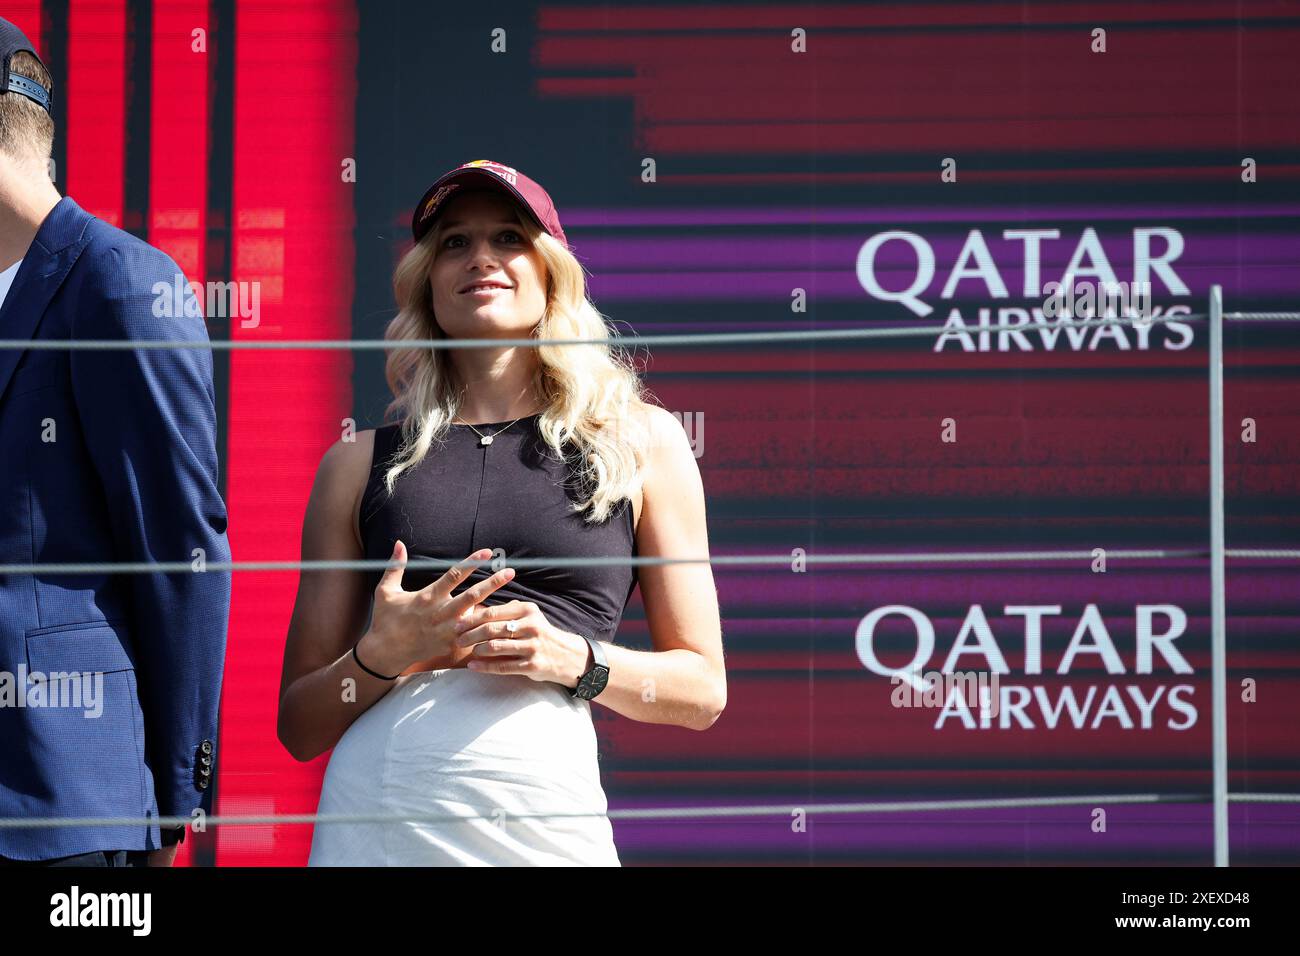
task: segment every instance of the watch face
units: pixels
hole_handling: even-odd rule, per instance
[[[577,689],[577,695],[589,701],[603,691],[607,685],[609,672],[608,668],[595,664],[592,669],[582,678]]]

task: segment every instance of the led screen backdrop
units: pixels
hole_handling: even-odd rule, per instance
[[[1292,85],[1300,14],[1296,3],[547,4],[464,7],[416,3],[70,1],[9,3],[5,13],[40,42],[55,75],[57,185],[88,209],[168,250],[194,280],[257,283],[259,316],[209,317],[213,338],[379,338],[392,314],[391,269],[408,244],[411,208],[431,181],[453,165],[484,157],[523,169],[551,192],[598,306],[623,334],[935,327],[923,337],[638,349],[650,388],[691,433],[707,493],[713,555],[791,555],[791,562],[716,566],[730,681],[727,711],[708,733],[636,723],[593,705],[611,809],[1150,794],[1202,798],[1154,804],[1097,801],[1049,807],[820,815],[614,821],[624,863],[1208,863],[1211,859],[1210,568],[1205,556],[1122,559],[1100,551],[1204,551],[1209,541],[1207,323],[1196,320],[1087,329],[1044,314],[1044,284],[1067,280],[1148,284],[1158,317],[1203,313],[1216,283],[1229,310],[1294,310],[1300,302],[1300,130]],[[235,560],[295,560],[314,468],[349,416],[373,428],[388,401],[379,352],[248,351],[218,354],[224,480]],[[1236,793],[1300,793],[1300,572],[1294,559],[1230,557],[1227,567],[1229,786]],[[1253,322],[1225,326],[1226,526],[1229,549],[1293,549],[1300,540],[1300,324]],[[236,573],[217,782],[220,814],[313,813],[326,760],[298,765],[275,740],[276,696],[296,574]],[[309,826],[231,827],[187,841],[182,859],[201,865],[302,864],[310,844]],[[1239,801],[1230,806],[1233,863],[1300,863],[1296,804]],[[906,706],[892,672],[983,672],[993,707]],[[909,560],[799,565],[799,554],[961,554],[1014,550],[1079,550],[1077,561]],[[618,642],[650,647],[638,594]]]

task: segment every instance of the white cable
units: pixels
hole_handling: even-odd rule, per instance
[[[1121,804],[1205,803],[1210,795],[1197,793],[1169,794],[1139,794],[1073,795],[1039,797],[813,804],[781,804],[611,809],[606,812],[580,812],[508,814],[506,819],[607,817],[612,820],[717,818],[721,817],[790,816],[799,811],[805,815],[920,812],[1071,806],[1101,806]],[[355,814],[210,815],[203,818],[203,826],[240,826],[425,822],[450,823],[478,819],[497,819],[496,813],[483,817],[465,815]],[[194,817],[115,818],[109,817],[64,818],[28,818],[0,818],[0,828],[11,829],[69,828],[99,826],[176,826],[193,824]],[[1233,801],[1254,802],[1300,802],[1300,794],[1240,794],[1229,794]]]
[[[443,571],[457,564],[481,567],[498,562],[498,567],[518,568],[632,566],[639,567],[684,564],[706,564],[726,566],[763,565],[788,566],[797,561],[811,565],[857,565],[1045,561],[1094,561],[1098,555],[1092,550],[1062,551],[869,553],[729,555],[702,557],[620,556],[582,556],[528,557],[453,561],[441,559],[407,559],[406,571],[430,570]],[[193,562],[121,562],[0,564],[0,574],[115,574],[198,573]],[[359,559],[353,560],[237,561],[204,563],[202,571],[382,571],[399,566],[391,559]],[[1102,549],[1107,560],[1205,558],[1209,549],[1152,550]],[[1228,549],[1227,557],[1300,559],[1300,550]]]
[[[655,334],[598,338],[541,338],[366,340],[286,340],[264,339],[164,340],[0,340],[0,349],[86,350],[172,349],[253,350],[366,350],[531,347],[558,345],[602,345],[627,348],[656,345],[671,346],[778,343],[923,337],[945,334],[968,334],[998,332],[1025,332],[1133,324],[1143,325],[1204,319],[1205,315],[1192,313],[1166,316],[1081,319],[1066,322],[980,326],[949,327],[934,325],[891,328],[864,328],[725,333]]]

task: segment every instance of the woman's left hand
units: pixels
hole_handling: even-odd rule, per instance
[[[552,681],[571,689],[575,688],[588,669],[591,649],[581,635],[563,631],[552,625],[535,603],[516,600],[496,605],[478,605],[464,615],[455,644],[458,648],[473,647],[467,668],[481,673],[523,675],[537,681]]]

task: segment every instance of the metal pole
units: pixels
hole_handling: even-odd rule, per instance
[[[1226,726],[1226,654],[1224,468],[1223,375],[1223,325],[1222,286],[1213,284],[1210,291],[1209,314],[1210,425],[1211,611],[1212,641],[1211,672],[1212,682],[1213,804],[1214,860],[1216,867],[1228,867],[1227,733]]]

